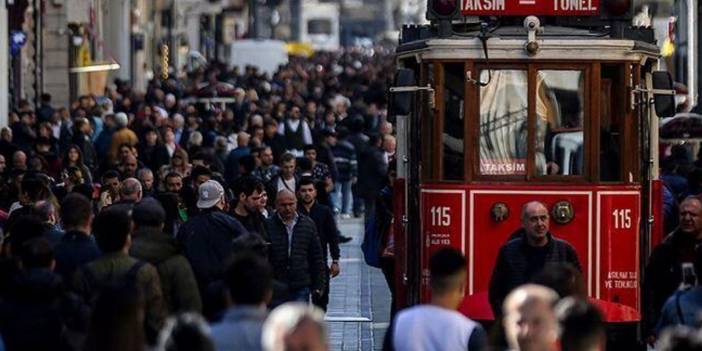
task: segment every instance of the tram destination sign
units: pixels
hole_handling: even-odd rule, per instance
[[[526,16],[530,15],[551,16],[598,16],[600,13],[600,0],[461,0],[461,7],[463,16]]]

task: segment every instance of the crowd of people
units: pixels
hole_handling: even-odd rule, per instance
[[[143,94],[120,79],[106,89],[105,96],[82,96],[69,107],[54,106],[48,94],[36,108],[24,100],[10,116],[10,126],[0,129],[0,227],[3,233],[0,260],[0,345],[8,350],[328,350],[324,320],[331,280],[342,272],[340,243],[351,240],[338,230],[337,218],[366,217],[366,229],[378,234],[377,261],[392,291],[395,286],[392,189],[396,146],[392,123],[387,118],[385,86],[392,72],[392,57],[381,48],[318,54],[304,59],[295,57],[270,76],[248,66],[243,72],[217,62],[190,73],[187,79],[153,80]],[[490,283],[489,302],[498,323],[488,330],[457,312],[466,287],[466,259],[458,250],[441,249],[429,259],[431,303],[397,311],[392,303],[392,322],[386,334],[386,350],[598,350],[608,342],[601,312],[587,300],[578,256],[570,244],[549,232],[549,210],[541,202],[528,202],[521,211],[522,226],[500,250]],[[702,349],[698,328],[702,306],[702,290],[696,277],[702,276],[702,202],[702,173],[683,148],[674,148],[673,155],[662,161],[665,225],[669,235],[655,248],[646,267],[642,290],[643,342],[663,350]],[[231,96],[226,103],[206,103],[206,97]]]
[[[153,80],[144,93],[117,79],[102,96],[82,96],[69,106],[55,106],[47,93],[36,108],[26,101],[21,102],[0,134],[0,223],[3,235],[0,262],[0,336],[6,350],[327,350],[323,312],[329,303],[329,282],[341,272],[339,243],[351,240],[339,232],[336,220],[375,212],[375,197],[387,183],[387,170],[396,150],[392,124],[386,118],[385,85],[392,73],[392,56],[383,48],[317,54],[309,58],[294,57],[271,76],[249,66],[243,71],[215,62],[180,79]],[[226,103],[208,103],[206,97],[231,97]]]

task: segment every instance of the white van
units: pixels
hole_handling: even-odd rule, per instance
[[[315,51],[337,51],[340,47],[340,11],[338,3],[323,3],[309,2],[305,1],[302,6],[302,11],[300,25],[300,42],[310,44]]]
[[[284,65],[288,63],[288,54],[285,42],[277,40],[239,40],[231,43],[230,60],[231,66],[238,66],[241,73],[247,65],[259,67],[259,71],[267,73],[270,77],[278,70],[279,65]]]

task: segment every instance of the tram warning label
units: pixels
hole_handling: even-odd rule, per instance
[[[595,16],[599,15],[600,7],[600,0],[462,0],[462,15],[476,15],[523,16],[533,15],[552,16]]]

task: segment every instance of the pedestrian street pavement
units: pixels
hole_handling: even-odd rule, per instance
[[[390,305],[390,294],[381,270],[365,264],[360,246],[363,238],[363,219],[359,218],[339,219],[339,228],[342,234],[354,238],[351,242],[341,244],[340,275],[335,278],[331,279],[330,292],[330,300],[326,317],[328,326],[330,349],[335,351],[360,350],[366,351],[381,350],[383,337],[389,323]]]

